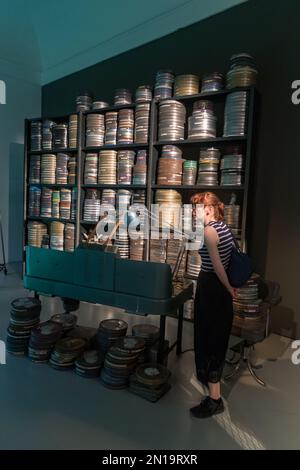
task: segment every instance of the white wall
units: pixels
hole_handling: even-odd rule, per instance
[[[23,167],[24,149],[23,145],[24,139],[24,119],[28,117],[38,117],[41,113],[41,87],[34,76],[30,80],[30,73],[28,73],[28,69],[24,69],[23,78],[20,70],[16,73],[15,68],[8,63],[0,62],[0,79],[6,82],[6,104],[0,104],[0,210],[2,215],[2,219],[6,259],[10,262],[18,261],[22,259],[23,202]],[[2,261],[2,254],[0,249],[0,264]]]

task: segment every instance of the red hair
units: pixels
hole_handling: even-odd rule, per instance
[[[213,206],[214,210],[214,218],[217,220],[224,220],[224,203],[220,201],[220,200],[217,195],[211,192],[200,192],[202,193],[197,193],[192,196],[191,199],[191,203],[194,204],[202,204],[205,206]]]

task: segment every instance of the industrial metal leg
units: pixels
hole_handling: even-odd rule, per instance
[[[0,233],[1,243],[2,253],[3,263],[0,264],[0,271],[2,271],[3,270],[5,275],[7,275],[7,270],[5,256],[4,246],[3,233],[2,226],[1,213],[0,216]]]
[[[254,367],[251,361],[251,351],[255,350],[254,349],[254,346],[250,346],[249,349],[247,357],[247,366],[249,371],[251,375],[257,382],[259,384],[264,387],[266,386],[266,384],[263,380],[258,377],[253,368],[255,368]]]
[[[164,355],[164,347],[165,337],[166,321],[166,317],[165,315],[161,315],[160,318],[160,329],[159,338],[158,357],[158,363],[162,364],[163,363]]]
[[[235,375],[236,375],[240,368],[243,363],[246,363],[249,371],[251,375],[256,381],[258,384],[265,387],[267,385],[266,384],[263,380],[258,377],[254,370],[254,367],[251,361],[251,353],[254,349],[254,345],[249,346],[244,343],[243,344],[239,360],[235,363],[233,368],[231,372],[224,377],[225,381],[230,379]]]
[[[183,305],[179,308],[178,313],[178,321],[177,336],[176,355],[180,355],[182,352],[182,343],[183,325],[183,315],[184,309]]]

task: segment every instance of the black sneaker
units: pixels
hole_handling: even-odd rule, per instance
[[[207,418],[220,413],[224,412],[224,406],[222,398],[221,397],[218,401],[211,399],[208,395],[200,404],[190,409],[190,412],[194,417],[199,418]]]

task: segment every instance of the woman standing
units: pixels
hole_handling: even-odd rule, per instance
[[[194,194],[191,200],[192,204],[204,204],[204,244],[200,251],[202,262],[201,270],[199,275],[195,299],[194,335],[196,371],[198,380],[209,389],[209,394],[201,403],[190,410],[192,415],[199,418],[209,417],[224,411],[224,407],[220,391],[220,381],[224,365],[233,318],[233,310],[232,299],[234,295],[234,289],[230,284],[226,272],[230,260],[233,243],[233,235],[224,222],[224,205],[214,193],[208,192]]]

